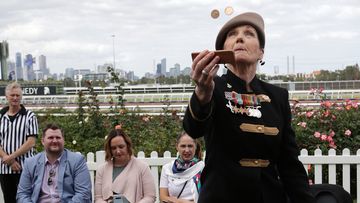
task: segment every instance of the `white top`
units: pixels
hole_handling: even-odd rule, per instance
[[[172,171],[172,166],[173,168],[174,161],[171,162],[166,164],[162,167],[162,170],[160,180],[160,188],[167,188],[170,196],[172,196],[177,197],[181,191],[186,181],[187,181],[186,185],[180,197],[179,196],[180,199],[193,200],[196,202],[198,198],[198,193],[193,179],[192,179],[200,170],[201,172],[204,167],[204,162],[200,161],[191,167],[184,171],[183,172],[174,174]]]

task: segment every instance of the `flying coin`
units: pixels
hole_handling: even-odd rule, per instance
[[[230,15],[233,14],[234,10],[231,6],[227,6],[224,11],[226,15]]]
[[[219,10],[215,9],[211,11],[211,17],[214,19],[218,18],[220,14]]]

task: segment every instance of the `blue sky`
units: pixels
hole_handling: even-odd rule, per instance
[[[23,0],[9,0],[0,2],[0,40],[7,40],[10,45],[10,60],[14,61],[15,52],[30,53],[37,57],[42,54],[47,56],[47,62],[51,72],[63,72],[67,67],[93,69],[98,65],[113,62],[113,39],[110,35],[114,35],[116,67],[127,71],[132,70],[137,76],[142,76],[147,72],[155,72],[154,64],[159,63],[162,58],[167,58],[167,65],[168,69],[179,63],[182,69],[191,65],[191,52],[198,51],[205,49],[213,50],[216,36],[218,31],[225,22],[239,13],[250,11],[258,12],[264,17],[266,37],[265,58],[266,64],[259,71],[269,74],[274,74],[274,66],[278,67],[280,73],[287,74],[287,57],[290,57],[290,73],[292,73],[294,56],[295,72],[309,73],[314,70],[327,69],[331,70],[340,69],[360,62],[360,1],[356,0],[240,0],[223,1],[217,0],[80,0],[73,1],[39,0],[30,2]],[[213,9],[218,9],[221,15],[216,19],[211,18],[210,14]],[[234,12],[231,16],[225,15],[224,9],[228,6],[233,7]]]

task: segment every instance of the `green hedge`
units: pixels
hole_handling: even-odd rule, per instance
[[[170,151],[175,154],[175,139],[182,129],[182,122],[179,116],[175,115],[158,115],[160,116],[139,115],[135,112],[131,113],[127,112],[123,112],[111,116],[107,115],[89,116],[84,116],[83,120],[77,115],[55,116],[48,114],[44,116],[38,116],[41,131],[47,123],[52,122],[59,124],[64,129],[65,135],[65,147],[72,150],[85,154],[89,152],[95,152],[103,149],[105,137],[111,129],[113,129],[116,125],[121,124],[126,133],[131,137],[133,142],[135,153],[139,151],[144,151],[148,157],[151,151],[157,151],[161,157],[164,151]],[[39,151],[43,150],[40,140],[38,138],[37,149]]]

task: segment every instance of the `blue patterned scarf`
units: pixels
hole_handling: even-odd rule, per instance
[[[174,162],[172,169],[172,170],[174,174],[183,172],[184,171],[194,165],[198,162],[199,162],[199,159],[195,158],[195,157],[192,159],[188,161],[184,161],[179,155],[178,157]]]

